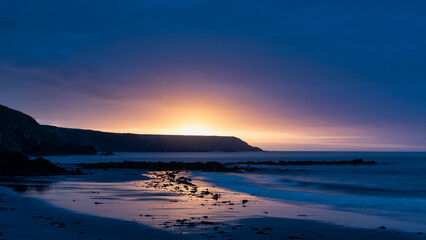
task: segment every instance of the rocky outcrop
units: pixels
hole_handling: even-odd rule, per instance
[[[97,163],[75,164],[83,169],[140,169],[156,171],[171,171],[188,170],[192,170],[218,172],[234,172],[240,170],[245,170],[245,168],[237,167],[238,166],[228,167],[222,163],[216,162],[143,162],[126,161],[122,162],[111,162]]]
[[[70,175],[83,174],[78,168],[76,171],[69,171],[58,166],[43,158],[39,157],[33,160],[31,160],[25,155],[23,153],[4,150],[0,151],[0,176],[39,176],[62,175]]]
[[[199,152],[222,151],[228,152],[245,151],[263,151],[259,148],[253,147],[240,139],[235,137],[207,136],[187,136],[165,135],[151,135],[111,133],[97,131],[77,129],[63,128],[51,126],[41,125],[31,117],[18,111],[0,105],[0,149],[21,152],[28,155],[61,155],[84,154],[94,154],[98,151],[106,152],[110,151],[115,152]]]

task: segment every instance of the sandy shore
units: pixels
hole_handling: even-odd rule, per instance
[[[183,239],[181,236],[139,224],[135,222],[118,220],[109,218],[103,218],[89,215],[81,214],[55,207],[37,199],[26,197],[16,193],[12,190],[4,187],[0,187],[0,230],[1,234],[0,239],[14,240],[35,239],[103,239],[101,240],[116,239]],[[192,239],[188,235],[185,239]]]
[[[188,195],[183,189],[175,191],[176,185],[162,187],[164,182],[159,180],[144,182],[148,177],[129,171],[99,171],[92,175],[82,176],[58,188],[56,194],[63,195],[54,197],[67,205],[69,210],[51,205],[43,200],[23,195],[7,187],[0,187],[0,239],[12,240],[17,239],[170,239],[239,239],[243,240],[254,239],[355,239],[425,239],[425,234],[399,232],[389,229],[380,229],[376,227],[369,229],[353,228],[328,224],[310,220],[282,218],[274,217],[273,212],[263,213],[265,201],[257,203],[255,197],[236,193],[215,187],[208,186],[210,190],[220,194],[219,200],[232,200],[233,204],[229,201],[219,205],[210,195],[201,198]],[[110,194],[117,194],[117,190],[122,191],[120,181],[139,180],[146,185],[129,187],[125,185],[127,194],[137,194],[133,196],[127,195],[121,200],[112,199]],[[86,194],[71,195],[76,189],[69,190],[75,183],[80,192],[84,184]],[[254,217],[242,217],[251,215],[243,215],[251,211],[260,211],[261,215]],[[192,180],[198,187],[199,191],[204,190],[203,182]],[[203,221],[216,223],[208,226],[190,223]],[[143,215],[131,209],[140,209],[146,206],[145,213],[150,215]],[[128,220],[120,220],[112,218],[118,212],[123,215],[117,218],[124,219],[129,216]],[[208,219],[192,218],[190,216],[209,215]],[[247,204],[241,204],[242,199],[249,199]],[[113,179],[113,182],[103,183],[106,179]],[[104,203],[99,205],[94,204],[94,200]],[[161,216],[162,211],[166,211],[170,214]],[[169,220],[171,225],[161,224]],[[120,188],[116,188],[114,184],[119,184]],[[177,221],[184,218],[188,221]],[[40,194],[49,194],[47,191]],[[132,217],[137,220],[131,221]],[[155,209],[158,204],[159,208]]]
[[[364,229],[344,227],[307,220],[300,220],[276,218],[257,218],[255,219],[246,219],[241,221],[240,224],[245,227],[242,227],[233,232],[234,239],[244,240],[245,239],[295,239],[336,240],[349,240],[372,239],[377,240],[384,239],[390,240],[415,239],[425,239],[424,234],[406,233],[396,232],[391,230],[373,229]]]

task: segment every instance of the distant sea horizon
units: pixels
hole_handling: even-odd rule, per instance
[[[90,155],[75,155],[53,156],[42,156],[55,163],[84,163],[107,162],[134,161],[170,161],[193,162],[199,161],[203,162],[210,161],[227,162],[250,161],[307,161],[311,160],[320,161],[332,161],[362,159],[369,161],[385,162],[386,161],[410,158],[426,160],[426,152],[384,151],[264,151],[260,152],[115,152],[112,156]]]

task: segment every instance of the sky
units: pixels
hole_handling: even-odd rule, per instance
[[[67,1],[45,0],[0,0],[0,104],[25,112],[42,124],[107,131],[159,134],[233,135],[266,150],[309,151],[426,151],[426,70],[425,66],[426,46],[426,3],[422,1],[296,1],[149,0],[101,1],[79,0]]]

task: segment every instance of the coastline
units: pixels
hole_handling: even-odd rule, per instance
[[[200,181],[198,177],[191,181],[201,189],[208,187],[212,193],[191,203],[187,195],[168,191],[180,185],[173,184],[168,190],[162,187],[165,182],[151,182],[151,189],[145,190],[139,187],[134,191],[134,199],[130,199],[128,194],[124,197],[128,202],[121,202],[111,198],[105,188],[99,193],[96,187],[105,186],[109,187],[114,184],[125,186],[151,179],[137,170],[95,170],[92,175],[84,175],[68,177],[64,176],[57,178],[53,177],[47,178],[54,181],[53,188],[57,187],[65,182],[65,186],[59,186],[59,190],[49,194],[56,200],[52,202],[44,195],[48,195],[51,190],[31,189],[44,197],[18,193],[8,187],[0,187],[0,206],[2,210],[0,216],[0,239],[106,239],[135,239],[139,238],[150,239],[266,239],[368,239],[424,239],[424,234],[401,232],[390,228],[380,229],[380,225],[367,229],[328,223],[299,217],[301,219],[287,218],[283,215],[278,215],[271,210],[265,209],[263,205],[268,204],[268,200],[256,201],[256,197],[218,187],[214,187],[200,184],[213,184],[213,182]],[[213,225],[205,226],[197,224],[201,220],[192,220],[191,216],[201,216],[205,214],[210,217],[205,222],[217,222]],[[161,211],[169,211],[173,218],[161,219]],[[213,193],[220,193],[219,203],[212,200]],[[106,211],[118,211],[124,216],[108,215]],[[167,220],[173,221],[174,226],[168,228],[163,223]],[[72,199],[79,196],[78,190],[86,195],[72,203]],[[55,201],[63,197],[68,205],[62,205]],[[241,199],[248,199],[246,207],[241,206]],[[200,201],[205,201],[206,206],[200,207]],[[283,211],[290,215],[291,208]],[[151,215],[146,215],[139,217],[140,212]],[[30,180],[44,180],[38,177]],[[98,200],[101,205],[92,204]],[[118,188],[110,188],[113,193]],[[70,185],[74,185],[74,189],[69,189]],[[192,209],[193,213],[188,213],[188,209]],[[155,211],[155,204],[160,208]],[[262,212],[268,210],[270,214]],[[88,197],[86,202],[83,197]]]
[[[238,222],[234,222],[235,226],[232,230],[232,234],[226,229],[210,232],[206,234],[176,234],[162,230],[151,228],[139,223],[77,213],[64,209],[55,207],[38,199],[23,196],[6,187],[0,187],[1,206],[4,210],[0,216],[1,239],[13,240],[28,239],[85,239],[109,240],[144,239],[233,239],[237,240],[256,239],[344,239],[352,240],[359,239],[374,239],[378,240],[393,239],[423,239],[424,235],[391,231],[379,229],[361,229],[344,227],[307,220],[299,220],[267,217],[244,219]]]

